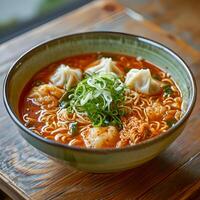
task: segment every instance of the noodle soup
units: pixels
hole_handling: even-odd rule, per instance
[[[182,102],[181,93],[172,79],[169,74],[161,70],[156,66],[141,58],[109,53],[99,53],[93,53],[68,57],[61,61],[51,64],[40,71],[31,79],[22,92],[19,104],[20,117],[25,126],[45,138],[64,144],[75,146],[91,148],[120,148],[136,144],[161,134],[170,128],[180,119],[182,114],[181,107]]]

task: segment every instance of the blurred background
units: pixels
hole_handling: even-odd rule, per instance
[[[188,1],[182,0],[116,0],[121,4],[125,6],[134,10],[161,27],[171,33],[181,38],[198,50],[200,50],[200,27],[199,23],[200,15],[200,0],[192,0]],[[12,38],[40,25],[60,16],[84,5],[94,0],[0,0],[0,44]]]
[[[84,5],[92,1],[93,0],[0,0],[0,43],[1,43],[27,31],[49,21]]]

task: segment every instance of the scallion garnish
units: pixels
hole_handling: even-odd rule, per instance
[[[70,135],[75,136],[78,134],[78,126],[77,122],[73,122],[69,124],[69,131]]]
[[[61,106],[67,107],[67,112],[75,113],[80,114],[85,114],[89,117],[92,122],[93,126],[103,126],[114,125],[121,126],[120,116],[125,113],[120,109],[120,105],[122,105],[124,101],[124,97],[125,87],[123,83],[116,74],[112,73],[101,73],[99,74],[95,74],[84,79],[77,85],[75,89],[69,91],[64,97],[61,101]]]
[[[172,94],[173,92],[170,85],[167,85],[163,86],[164,97]]]

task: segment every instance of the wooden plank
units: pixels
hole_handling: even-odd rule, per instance
[[[199,152],[191,158],[189,162],[188,162],[177,170],[163,181],[150,190],[149,190],[143,195],[139,197],[142,200],[152,200],[169,199],[176,200],[193,198],[200,198],[200,186],[199,182],[200,178],[200,167],[199,169],[200,163],[200,152]],[[195,192],[191,186],[193,184],[194,184],[196,189]]]
[[[144,0],[140,1],[124,0],[117,0],[122,4],[127,7],[131,8],[144,16],[160,27],[173,35],[179,36],[180,38],[184,40],[194,48],[200,50],[200,37],[199,39],[200,31],[200,26],[198,25],[200,16],[200,5],[198,0],[183,1],[181,0]]]
[[[17,200],[22,200],[31,199],[22,191],[20,191],[20,189],[15,187],[17,186],[14,184],[12,183],[14,182],[8,182],[9,180],[6,176],[5,178],[3,174],[0,174],[0,184],[2,191],[3,191],[7,194],[9,194],[12,199]],[[2,195],[4,194],[1,194],[1,190],[0,192],[0,198],[1,196]]]
[[[6,178],[6,180],[0,176],[1,181],[6,185],[6,181],[12,184],[7,184],[13,195],[15,191],[10,185],[16,185],[16,190],[19,190],[18,195],[22,191],[27,198],[36,199],[132,199],[141,197],[144,195],[150,195],[154,188],[158,188],[160,183],[165,184],[165,179],[170,185],[171,181],[167,177],[177,177],[176,173],[178,173],[192,162],[192,169],[197,169],[199,162],[199,156],[195,156],[194,162],[190,159],[200,152],[200,133],[197,131],[200,124],[200,117],[198,113],[198,103],[188,125],[182,135],[164,152],[160,156],[138,168],[124,172],[112,174],[91,174],[73,170],[52,160],[49,159],[25,142],[17,132],[16,128],[6,114],[2,101],[2,97],[0,97],[0,128],[1,132],[0,147],[0,171]],[[128,9],[124,9],[113,1],[98,1],[65,17],[54,21],[37,29],[15,39],[11,42],[4,44],[2,49],[0,46],[0,52],[6,51],[0,59],[0,69],[4,67],[0,79],[0,88],[1,90],[4,73],[12,61],[19,53],[14,49],[19,46],[26,46],[18,51],[22,52],[31,45],[38,43],[45,33],[51,36],[71,32],[77,31],[100,30],[110,30],[127,32],[135,34],[141,34],[152,38],[158,40],[172,48],[183,56],[191,66],[197,80],[198,90],[200,95],[200,72],[199,68],[200,62],[199,52],[191,48],[184,42],[171,36],[153,24],[147,21],[141,16],[133,12]],[[185,182],[184,187],[179,190],[180,194],[187,191],[188,196],[193,189],[193,195],[197,190],[197,185],[192,181],[199,180],[199,170],[194,170],[196,178],[191,180],[191,182]],[[71,29],[67,29],[64,25],[66,21],[70,21],[72,24]],[[102,17],[93,18],[97,15],[91,14],[92,11]],[[78,25],[72,23],[78,20]],[[31,37],[33,42],[28,43]]]
[[[1,190],[0,191],[0,196],[2,199],[3,200],[12,200],[8,195]]]
[[[161,28],[150,22],[146,20],[140,15],[134,11],[129,9],[126,9],[122,12],[126,13],[123,15],[122,13],[118,13],[118,15],[115,15],[115,21],[111,18],[104,21],[96,24],[92,26],[93,31],[94,30],[104,30],[109,31],[109,30],[122,32],[129,33],[137,35],[139,35],[155,40],[163,44],[172,49],[177,53],[189,64],[191,64],[198,61],[199,59],[200,52],[196,50],[195,50],[185,42],[177,37],[167,32],[162,30]]]
[[[177,194],[177,199],[181,200],[194,199],[198,200],[200,196],[200,181],[198,181],[196,182],[189,187],[184,190],[181,193]]]

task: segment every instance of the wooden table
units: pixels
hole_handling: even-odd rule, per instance
[[[140,13],[147,18],[164,29],[188,42],[192,46],[200,51],[200,28],[199,24],[200,14],[199,9],[200,11],[200,4],[199,0],[191,0],[187,1],[179,0],[138,0],[118,0],[118,1]]]
[[[95,174],[87,173],[70,169],[66,166],[61,165],[49,159],[32,147],[19,135],[15,126],[7,115],[2,102],[2,95],[0,100],[0,188],[11,197],[16,200],[21,199],[49,199],[84,199],[88,200],[99,199],[156,199],[160,200],[171,199],[200,199],[200,118],[199,107],[200,97],[198,94],[196,106],[188,123],[184,131],[178,139],[165,151],[156,158],[140,167],[123,172],[110,174]],[[164,31],[154,24],[146,20],[140,15],[132,10],[123,7],[113,0],[100,0],[92,2],[88,5],[61,17],[5,43],[0,46],[0,86],[2,90],[3,81],[5,74],[13,62],[24,52],[35,45],[46,40],[65,34],[69,34],[77,32],[100,30],[111,31],[120,31],[129,33],[142,35],[158,41],[171,48],[184,58],[189,65],[195,76],[197,82],[198,92],[200,95],[200,52],[191,47],[183,41]]]

